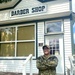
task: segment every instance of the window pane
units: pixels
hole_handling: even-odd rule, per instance
[[[35,43],[33,42],[24,42],[22,43],[18,43],[18,47],[16,48],[18,48],[17,53],[18,56],[28,56],[29,54],[33,54],[34,56],[34,52],[35,48],[34,50],[35,46]]]
[[[57,21],[59,22],[46,22],[45,26],[46,25],[47,26],[46,29],[46,33],[57,32],[61,32],[62,31],[61,27],[62,27],[61,21]]]
[[[0,29],[0,41],[11,41],[15,40],[15,28],[2,28],[4,29]]]
[[[18,40],[34,40],[35,38],[35,30],[34,25],[29,25],[31,26],[26,26],[18,27]]]
[[[58,53],[59,55],[59,39],[52,39],[49,41],[50,49],[50,54],[54,55],[54,54]]]
[[[4,44],[0,44],[0,56],[14,56],[14,52],[15,48],[14,50],[15,46],[14,43],[6,43]]]

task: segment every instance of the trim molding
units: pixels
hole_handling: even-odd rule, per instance
[[[26,24],[24,23],[28,24],[27,23],[39,22],[51,20],[57,20],[61,19],[70,18],[72,16],[70,15],[68,16],[59,17],[53,18],[49,18],[36,20],[26,21],[27,22],[23,21],[19,22],[20,21],[16,22],[12,22],[14,23],[10,22],[12,23],[0,24],[0,28],[2,26],[7,26],[20,24]]]

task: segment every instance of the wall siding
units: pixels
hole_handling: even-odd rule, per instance
[[[70,19],[65,19],[64,22],[64,46],[65,58],[65,63],[67,67],[70,67],[69,58],[68,57],[72,55],[72,50],[71,37],[71,29],[70,25],[71,27],[70,23]]]
[[[22,74],[23,64],[23,60],[0,60],[0,71],[3,72],[19,72],[20,73],[21,72]]]
[[[49,14],[50,15],[60,13],[71,11],[70,10],[69,6],[70,8],[69,1],[67,0],[67,1],[63,3],[63,1],[62,1],[59,3],[60,2],[56,3],[50,2],[46,3],[42,3],[36,0],[32,0],[26,1],[27,0],[23,0],[14,8],[9,10],[1,11],[0,12],[0,21],[2,21],[11,20],[18,19],[27,18],[25,19],[29,18],[28,21],[30,18],[28,17],[33,17],[37,16],[41,15],[39,16],[43,15],[48,15]],[[42,5],[46,5],[47,6],[46,10],[47,8],[47,12],[38,14],[38,13],[33,15],[31,14],[29,15],[17,16],[12,17],[14,18],[10,17],[10,11],[14,10],[23,9],[24,7],[24,9],[32,7],[44,6]],[[34,19],[32,18],[31,18],[32,20]],[[56,0],[56,2],[57,2],[57,1]],[[3,18],[3,16],[4,16],[4,17]],[[47,17],[48,17],[49,16],[47,16]],[[54,15],[54,17],[55,17],[55,16]],[[40,16],[40,18],[41,18],[41,17]]]
[[[69,6],[69,2],[66,3],[58,4],[50,6],[49,5],[49,9],[48,9],[50,13],[50,14],[59,13],[65,12],[70,10]]]
[[[0,60],[0,72],[11,72],[22,73],[23,72],[23,68],[26,67],[26,73],[30,73],[30,62],[28,62],[24,67],[24,64],[25,60]],[[32,73],[38,73],[38,71],[36,67],[36,60],[33,60],[32,63]]]
[[[42,55],[43,53],[42,46],[39,46],[39,43],[43,43],[44,45],[44,22],[39,22],[38,25],[38,56]]]
[[[38,69],[36,67],[36,60],[33,60],[32,63],[32,73],[38,73]],[[26,73],[30,73],[30,62],[28,62],[28,64],[26,66]]]

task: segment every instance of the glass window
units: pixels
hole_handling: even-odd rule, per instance
[[[52,39],[54,40],[49,40],[50,50],[50,54],[55,55],[55,54],[59,54],[59,39]]]
[[[28,26],[18,27],[18,40],[34,40],[35,39],[35,35],[33,34],[35,34],[34,25],[30,25],[32,26]]]
[[[20,42],[19,44],[18,42],[17,49],[18,47],[17,52],[17,56],[28,56],[29,54],[33,54],[33,56],[35,52],[34,51],[34,47],[35,43],[33,42]]]
[[[28,56],[29,54],[33,54],[35,57],[35,55],[36,51],[35,53],[36,48],[35,50],[35,43],[36,45],[35,40],[36,42],[35,36],[35,32],[36,34],[35,29],[35,23],[34,25],[30,25],[18,26],[13,27],[1,28],[0,31],[0,56]]]
[[[15,40],[15,28],[11,27],[13,28],[6,28],[0,29],[0,41],[11,41]]]
[[[0,45],[0,56],[14,56],[15,50],[15,44],[13,43],[3,43],[1,44]]]
[[[45,28],[45,33],[49,33],[56,32],[62,32],[62,25],[61,21],[52,22],[48,21],[46,22],[45,23],[46,28],[45,26],[46,30]]]

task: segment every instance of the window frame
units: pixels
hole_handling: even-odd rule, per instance
[[[50,20],[52,21],[49,20],[44,22],[44,31],[45,43],[46,45],[46,38],[49,37],[47,38],[51,37],[56,36],[55,39],[58,37],[59,37],[64,34],[64,24],[63,20],[59,19],[61,20]],[[51,32],[47,33],[47,25],[46,24],[47,22],[51,23],[56,22],[61,22],[61,32]],[[58,54],[60,55],[60,49]]]
[[[53,21],[48,20],[50,21],[45,21],[45,22],[44,28],[45,27],[44,31],[45,29],[44,33],[45,35],[52,34],[59,34],[63,33],[64,29],[63,31],[63,27],[64,25],[62,20],[51,20]],[[48,22],[52,23],[55,22],[61,22],[61,32],[47,32],[47,26],[49,26],[45,24]]]
[[[13,57],[18,57],[19,57],[19,56],[17,56],[17,43],[20,42],[33,42],[31,41],[35,42],[34,48],[35,46],[34,51],[34,55],[35,56],[31,57],[35,59],[36,57],[36,23],[28,23],[30,24],[25,24],[19,25],[19,24],[14,26],[10,26],[0,27],[0,29],[7,28],[9,28],[14,27],[15,29],[15,40],[13,41],[0,41],[0,43],[12,43],[10,42],[15,43],[15,52],[14,50],[15,53]],[[33,40],[17,40],[17,31],[18,33],[17,29],[18,31],[18,27],[27,26],[31,26],[29,25],[34,25],[34,31],[35,29],[34,35],[35,39]],[[23,56],[20,56],[20,58],[21,57]],[[25,57],[27,57],[26,55]],[[2,57],[3,57],[3,56],[2,55]]]

